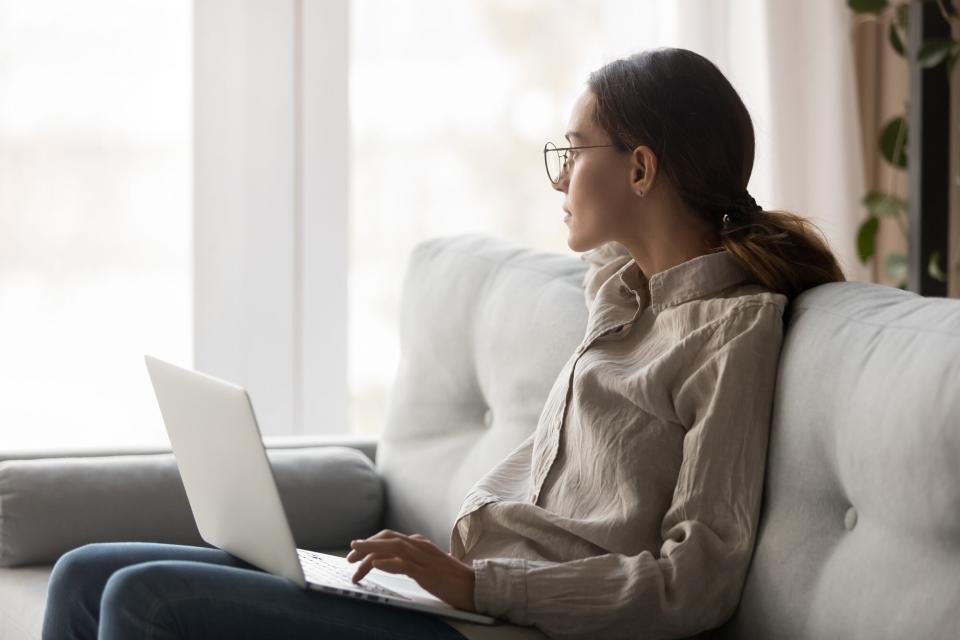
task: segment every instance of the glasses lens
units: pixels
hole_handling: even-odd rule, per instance
[[[548,142],[545,146],[544,150],[546,167],[549,179],[556,184],[560,179],[562,168],[562,162],[560,153],[553,144]]]

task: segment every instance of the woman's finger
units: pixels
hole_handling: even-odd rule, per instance
[[[413,577],[418,568],[403,558],[378,558],[373,561],[373,567],[389,573],[398,574],[402,574]]]
[[[426,537],[420,534],[413,534],[408,537],[408,539],[411,543],[423,551],[430,553],[434,553],[438,552],[445,553],[438,546]]]
[[[376,539],[387,538],[406,537],[404,534],[388,529],[382,529],[382,530],[366,539]]]
[[[420,564],[428,559],[422,548],[405,538],[385,538],[377,540],[369,539],[362,541],[354,541],[351,545],[358,555],[349,554],[347,559],[352,562],[368,553],[376,553],[404,557]]]
[[[372,540],[378,540],[401,537],[406,537],[399,533],[389,529],[384,529],[366,539],[359,539],[351,540],[350,544],[351,550],[346,557],[347,560],[352,562],[362,558],[364,554],[356,552],[355,547],[356,543],[360,543]]]
[[[395,539],[408,539],[405,535],[390,529],[384,529],[366,539],[355,539],[350,542],[351,551],[346,557],[347,560],[353,562],[363,557],[363,555],[359,554],[355,551],[356,543],[362,543],[372,540]]]
[[[419,549],[422,554],[419,561],[422,564],[428,561],[436,561],[440,559],[446,559],[452,556],[448,553],[424,536],[415,534],[409,537],[410,543]]]
[[[353,582],[359,582],[374,567],[373,562],[378,559],[393,558],[398,558],[406,561],[408,571],[419,569],[429,562],[429,557],[411,541],[404,536],[384,537],[379,540],[371,539],[351,542],[353,549],[347,558],[349,562],[361,562],[353,577]]]
[[[374,567],[377,561],[397,559],[393,556],[377,554],[368,554],[361,562],[358,566],[352,577],[352,581],[356,583],[360,582]]]

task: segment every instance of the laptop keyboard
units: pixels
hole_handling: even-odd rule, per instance
[[[298,549],[298,553],[304,573],[308,581],[339,587],[343,587],[406,600],[410,600],[410,598],[395,591],[371,582],[353,583],[352,578],[352,572],[347,571],[331,563],[321,556],[310,551]]]

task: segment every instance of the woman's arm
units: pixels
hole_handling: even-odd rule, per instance
[[[578,639],[592,638],[687,637],[721,625],[737,608],[753,549],[762,495],[773,394],[782,337],[782,307],[773,304],[742,305],[718,331],[723,345],[692,366],[675,395],[678,416],[688,428],[682,445],[684,455],[672,503],[663,520],[661,546],[656,556],[648,550],[636,555],[610,553],[562,563],[506,558],[473,560],[472,566],[458,560],[421,536],[407,536],[388,530],[364,541],[355,541],[348,560],[361,562],[360,578],[372,567],[413,576],[424,588],[455,606],[504,618],[514,623],[537,626],[552,637]]]
[[[762,494],[774,387],[782,338],[782,308],[774,304],[748,304],[738,309],[718,331],[717,348],[690,365],[673,398],[686,431],[683,443],[683,460],[671,504],[661,524],[662,543],[658,552],[644,551],[636,556],[612,553],[561,563],[499,558],[472,561],[476,574],[476,610],[521,624],[535,625],[554,638],[590,638],[687,637],[722,624],[736,610],[753,550]]]

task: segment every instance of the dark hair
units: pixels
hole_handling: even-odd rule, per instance
[[[595,117],[619,151],[628,152],[644,144],[656,154],[660,171],[668,178],[683,201],[718,234],[720,244],[715,251],[729,250],[766,288],[786,295],[789,301],[805,290],[824,283],[847,280],[825,239],[815,231],[816,225],[801,216],[782,210],[763,210],[748,193],[747,187],[754,163],[755,141],[751,117],[735,89],[715,64],[695,52],[678,48],[657,48],[608,63],[590,75],[587,84],[596,99]]]

